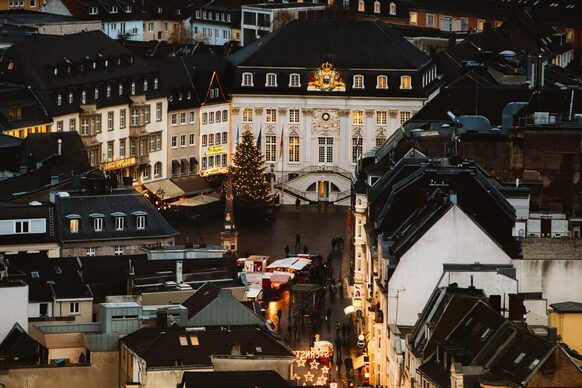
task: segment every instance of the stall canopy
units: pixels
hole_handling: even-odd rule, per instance
[[[295,271],[299,271],[305,268],[311,263],[311,259],[300,258],[296,257],[287,258],[275,261],[266,268],[271,269],[278,269],[276,268],[285,269],[290,269]]]
[[[203,205],[215,202],[220,200],[220,193],[214,193],[206,195],[203,194],[198,196],[187,198],[183,198],[176,201],[170,203],[171,205],[176,206],[184,206],[191,207]]]
[[[366,355],[361,355],[355,359],[353,363],[354,369],[358,370],[359,369],[368,364],[368,356]]]
[[[157,195],[163,191],[163,199],[170,199],[178,197],[183,195],[186,193],[175,184],[169,179],[164,179],[162,180],[145,183],[144,185],[148,190]]]

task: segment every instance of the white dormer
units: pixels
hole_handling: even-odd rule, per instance
[[[246,72],[242,74],[242,81],[241,86],[250,86],[250,87],[254,86],[253,83],[253,73],[247,72]]]
[[[265,86],[268,87],[277,87],[277,75],[274,73],[267,73],[266,77],[266,81]]]
[[[353,80],[353,88],[356,89],[363,89],[364,87],[364,79],[363,75],[354,75]]]
[[[389,14],[392,15],[396,15],[396,10],[397,12],[396,5],[394,2],[391,2],[389,6]]]

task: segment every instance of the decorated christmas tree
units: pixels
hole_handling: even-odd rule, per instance
[[[234,165],[232,169],[232,181],[235,198],[256,203],[266,203],[271,201],[270,187],[264,176],[265,167],[263,157],[258,147],[256,146],[254,137],[251,132],[247,131],[242,136],[241,142],[237,144],[234,156]]]

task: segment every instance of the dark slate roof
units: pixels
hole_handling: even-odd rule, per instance
[[[0,244],[27,244],[57,242],[57,235],[55,227],[52,231],[49,227],[51,222],[55,222],[52,210],[52,204],[33,205],[23,204],[0,204],[0,220],[35,219],[45,219],[46,232],[42,233],[27,233],[18,235],[17,240],[13,234],[0,234]]]
[[[30,25],[34,26],[40,24],[53,23],[70,22],[81,21],[81,20],[72,16],[35,11],[21,10],[4,10],[0,12],[0,17],[4,22],[5,24],[26,25]]]
[[[182,302],[182,306],[186,307],[188,310],[188,318],[191,318],[200,312],[214,300],[219,296],[221,289],[208,282],[195,291],[189,298]]]
[[[556,311],[562,313],[582,313],[582,303],[578,302],[568,301],[566,302],[556,303],[549,305]]]
[[[334,57],[334,66],[341,69],[418,69],[430,63],[430,58],[407,41],[380,20],[370,21],[302,20],[297,20],[290,23],[271,34],[256,41],[229,57],[230,61],[238,66],[293,67],[317,67],[322,63],[324,55],[331,53]]]
[[[109,22],[137,20],[181,20],[185,14],[188,14],[193,3],[192,1],[176,0],[166,0],[162,2],[155,0],[143,0],[139,1],[125,0],[60,0],[63,4],[72,15],[79,18],[91,20],[101,20]],[[90,7],[96,7],[98,13],[94,15],[89,13]],[[111,12],[111,5],[119,7],[115,14]],[[131,11],[127,12],[123,9],[127,5],[131,6]],[[161,8],[161,14],[157,9]]]
[[[21,277],[29,286],[29,301],[34,302],[50,302],[56,299],[92,298],[90,291],[83,282],[78,270],[79,264],[76,258],[54,258],[48,259],[46,253],[41,253],[37,254],[22,254],[12,255],[8,258],[9,262],[9,274]]]
[[[279,374],[274,371],[266,371],[223,371],[201,372],[184,372],[182,380],[178,388],[191,388],[202,387],[225,388],[230,388],[234,387],[241,388],[288,388],[292,386],[288,381],[282,378]]]
[[[411,347],[412,352],[418,357],[428,358],[436,349],[436,344],[444,340],[461,319],[465,316],[478,300],[484,300],[485,296],[482,290],[478,290],[474,288],[445,287],[435,290],[424,308],[420,318],[416,323],[408,340]],[[426,338],[425,326],[431,326],[431,332],[430,338]]]
[[[110,241],[132,239],[165,238],[179,234],[164,218],[148,199],[132,189],[120,189],[109,193],[70,193],[68,197],[56,196],[55,205],[58,219],[64,223],[64,227],[60,231],[60,238],[62,242],[79,241]],[[137,229],[135,212],[146,212],[146,227],[142,230]],[[68,227],[68,217],[80,217],[78,233],[71,233]],[[120,231],[115,230],[115,213],[125,213],[124,230]],[[94,218],[98,215],[103,215],[103,230],[99,232],[94,232]]]
[[[17,129],[37,126],[51,123],[46,111],[38,100],[29,89],[23,86],[15,85],[0,86],[0,132],[13,129]],[[20,118],[13,119],[9,117],[9,112],[10,108],[20,108],[22,115]]]
[[[27,334],[23,328],[16,322],[13,327],[0,344],[0,358],[23,362],[27,360],[33,361],[37,361],[43,351],[46,352],[46,348]]]
[[[194,366],[212,368],[211,356],[230,356],[234,346],[240,346],[240,355],[250,357],[275,357],[294,358],[294,352],[281,338],[270,332],[257,326],[248,327],[210,327],[197,329],[171,327],[167,328],[143,328],[122,338],[121,342],[146,361],[147,368],[190,367]],[[199,344],[195,346],[189,344],[185,346],[180,345],[180,336],[196,336]]]
[[[445,368],[439,363],[437,361],[435,354],[434,354],[426,360],[417,370],[421,374],[426,378],[433,382],[437,386],[441,388],[446,388],[450,387],[450,376],[449,371]]]
[[[497,376],[514,383],[520,385],[529,380],[543,363],[548,356],[554,351],[555,345],[523,329],[518,327],[508,319],[491,338],[471,363],[471,365],[488,365],[489,372]]]

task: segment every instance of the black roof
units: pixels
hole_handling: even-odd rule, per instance
[[[217,297],[220,293],[220,288],[219,288],[208,282],[203,285],[198,289],[187,299],[180,304],[188,309],[188,318],[191,318],[197,314],[201,311]]]
[[[79,18],[93,20],[101,20],[109,22],[137,20],[181,20],[185,15],[189,13],[191,7],[194,2],[186,0],[165,0],[162,2],[155,0],[143,0],[139,1],[127,0],[60,0],[63,4],[72,15]],[[90,13],[92,7],[96,8],[97,14]],[[115,13],[113,11],[112,6],[118,7]],[[129,5],[129,12],[126,10]]]
[[[35,364],[39,361],[43,354],[46,354],[47,350],[44,346],[31,337],[26,332],[17,322],[12,328],[0,344],[0,358],[4,358],[4,367],[8,364],[22,364],[28,362]]]
[[[184,372],[179,388],[209,387],[218,388],[288,388],[292,386],[288,381],[282,378],[279,374],[274,371],[265,370],[263,371],[223,371],[201,372]]]
[[[228,58],[234,65],[248,67],[258,66],[267,67],[286,67],[313,68],[322,64],[325,54],[333,55],[333,65],[339,69],[418,69],[430,63],[430,58],[407,41],[388,25],[378,19],[373,21],[303,20],[296,20],[245,47]]]
[[[34,302],[50,302],[56,299],[71,299],[92,298],[90,291],[85,285],[79,272],[79,264],[76,258],[53,258],[49,259],[45,253],[37,254],[22,254],[12,255],[8,258],[9,262],[9,274],[21,277],[29,286],[29,301]]]
[[[257,326],[237,327],[228,327],[184,328],[171,327],[167,328],[143,328],[122,338],[121,342],[136,354],[144,359],[148,368],[173,367],[182,368],[186,366],[212,367],[211,356],[231,356],[234,348],[240,351],[238,355],[250,357],[277,357],[294,358],[294,352],[281,338],[270,332]],[[188,337],[196,336],[198,345],[192,345]],[[186,337],[187,345],[180,345],[180,337]]]
[[[571,312],[574,313],[578,313],[582,312],[582,303],[580,302],[567,301],[567,302],[556,303],[549,305],[556,311],[562,313],[567,313]]]
[[[0,87],[0,132],[13,129],[18,129],[37,126],[52,123],[39,100],[35,97],[31,90],[22,85],[4,85]],[[19,108],[21,113],[21,117],[11,118],[9,114],[11,108]]]
[[[5,24],[26,25],[30,25],[35,26],[39,24],[49,23],[70,22],[80,21],[81,19],[72,16],[61,14],[32,11],[22,9],[20,10],[6,10],[0,11],[0,17],[4,22]]]
[[[175,236],[179,233],[170,225],[147,198],[130,188],[115,190],[110,193],[69,193],[69,197],[56,195],[55,204],[57,216],[65,225],[60,231],[60,238],[62,242],[85,241],[94,241],[135,239],[164,238]],[[72,218],[79,218],[79,229],[77,233],[71,233],[67,221]],[[94,229],[94,218],[103,218],[103,231],[97,233]],[[124,230],[115,230],[115,216],[124,217]],[[146,216],[146,224],[145,229],[137,229],[137,216]]]
[[[0,234],[0,244],[21,244],[58,242],[56,230],[49,228],[50,223],[56,223],[54,219],[53,212],[51,211],[52,205],[48,204],[29,205],[27,204],[0,204],[0,220],[36,219],[44,219],[46,230],[44,233],[26,233],[18,235],[17,240],[13,234]]]

